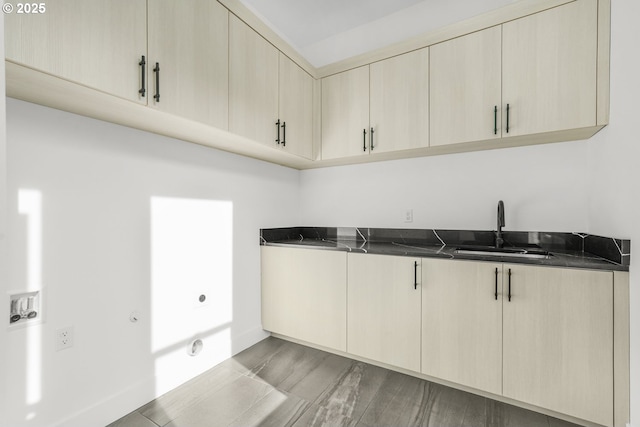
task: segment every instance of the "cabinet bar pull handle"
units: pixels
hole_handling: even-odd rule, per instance
[[[497,135],[497,106],[494,106],[494,135]]]
[[[508,301],[511,301],[511,269],[509,269],[508,272]]]
[[[159,64],[160,63],[156,62],[154,70],[153,70],[156,75],[156,89],[155,93],[154,98],[156,102],[159,102],[160,98],[160,69]]]
[[[372,151],[374,149],[373,136],[374,132],[374,128],[372,127],[371,126],[370,133],[370,150]]]
[[[417,289],[417,265],[418,265],[417,261],[414,261],[414,289],[418,290]]]
[[[279,146],[280,142],[280,121],[279,118],[275,124],[277,129],[277,137],[275,141]]]
[[[365,152],[367,151],[366,142],[366,129],[363,129],[363,151]]]
[[[286,146],[286,122],[283,122],[282,127],[283,136],[282,141],[282,145],[285,146]]]
[[[143,97],[145,97],[146,93],[146,63],[145,56],[143,55],[140,60],[139,65],[141,68],[141,87],[139,90],[139,94]]]
[[[495,300],[499,299],[498,298],[498,269],[496,266],[495,271],[495,293],[494,291]]]
[[[509,120],[510,106],[511,105],[507,104],[506,111],[506,133],[509,133]]]

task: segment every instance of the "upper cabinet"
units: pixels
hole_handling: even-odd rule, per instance
[[[515,4],[446,28],[316,70],[266,27],[233,2],[210,0],[59,0],[45,4],[43,13],[12,13],[5,16],[6,85],[8,96],[301,169],[315,167],[589,138],[608,123],[610,0],[553,0]]]
[[[279,51],[260,35],[235,16],[231,14],[229,24],[229,48],[230,52],[229,65],[229,131],[271,146],[276,141],[280,124],[276,124],[278,116],[278,81]]]
[[[388,152],[428,146],[429,134],[429,47],[374,63],[370,65],[370,133],[372,131],[370,149],[370,153]]]
[[[431,47],[431,147],[459,143],[529,135],[596,126],[597,95],[596,91],[598,27],[597,22],[597,1],[577,1],[435,45]]]
[[[222,129],[228,128],[228,10],[215,1],[193,0],[178,2],[169,0],[95,1],[66,0],[48,4],[44,14],[7,14],[7,59],[119,97],[151,106],[165,112],[201,122]]]
[[[123,98],[145,104],[148,96],[140,92],[143,87],[143,72],[142,59],[147,53],[147,0],[101,0],[95,1],[73,0],[58,0],[46,4],[46,12],[37,14],[24,14],[14,13],[5,15],[5,54],[7,59],[19,64]]]
[[[322,159],[333,159],[368,154],[370,145],[369,112],[369,65],[326,77],[322,81]]]
[[[429,48],[419,50],[327,77],[322,80],[322,159],[332,159],[396,151],[414,148],[428,147],[429,136]]]
[[[148,0],[149,48],[148,62],[149,78],[149,105],[166,112],[202,122],[223,129],[228,128],[228,81],[229,77],[228,56],[228,10],[215,1],[195,0],[177,2],[172,0]]]
[[[229,68],[229,131],[273,147],[282,149],[294,154],[308,158],[312,157],[313,111],[313,78],[256,32],[232,14],[230,19],[229,42],[230,55]]]
[[[279,69],[279,104],[280,138],[275,144],[294,154],[311,159],[312,155],[313,115],[313,87],[314,79],[295,63],[286,56],[280,52]]]
[[[502,136],[501,117],[502,106],[501,95],[501,42],[502,26],[497,26],[431,46],[430,89],[431,108],[430,145],[437,146],[465,142],[498,138]]]
[[[503,25],[502,93],[505,119],[505,131],[508,136],[515,136],[592,126],[596,126],[596,96],[598,1],[577,1],[572,3],[510,22]]]

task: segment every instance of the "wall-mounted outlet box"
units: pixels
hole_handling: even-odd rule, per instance
[[[405,223],[409,223],[413,222],[413,209],[407,209],[405,210],[404,221]]]
[[[9,325],[14,325],[33,322],[41,317],[41,300],[40,291],[10,294],[10,308]]]
[[[56,351],[58,351],[73,347],[74,341],[73,326],[68,327],[56,330],[55,335],[55,343]]]

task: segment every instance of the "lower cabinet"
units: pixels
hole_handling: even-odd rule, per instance
[[[613,272],[608,272],[505,264],[503,302],[504,317],[503,330],[503,396],[608,426],[613,425]]]
[[[347,256],[346,252],[261,246],[262,299],[262,323],[265,330],[277,333],[341,351],[346,351],[346,268]]]
[[[353,354],[414,371],[420,372],[420,323],[421,301],[420,270],[421,260],[418,258],[350,253],[348,257],[347,328],[347,351]]]
[[[348,253],[344,252],[262,246],[262,322],[266,330],[415,372],[605,426],[613,426],[614,420],[614,287],[614,272],[501,263]]]
[[[482,262],[424,259],[422,286],[422,373],[438,378],[608,426],[613,424],[613,273],[609,272]]]
[[[502,394],[502,264],[498,263],[431,259],[423,259],[422,286],[422,373],[431,376],[496,394]]]

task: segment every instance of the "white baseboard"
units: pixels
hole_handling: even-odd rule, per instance
[[[261,328],[256,328],[238,335],[237,337],[232,338],[232,351],[233,355],[234,355],[250,347],[266,338],[271,335],[270,333],[265,331]]]
[[[73,427],[104,426],[118,419],[155,398],[155,378],[149,378],[149,379],[138,383],[91,406],[75,413],[56,423],[51,427]]]
[[[105,426],[154,399],[158,397],[156,393],[157,378],[153,376],[129,387],[122,391],[106,398],[53,424],[52,427],[72,427]],[[256,328],[232,337],[232,354],[235,355],[271,335],[260,328]]]

